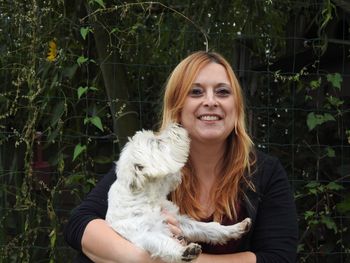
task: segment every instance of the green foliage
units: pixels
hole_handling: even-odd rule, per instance
[[[99,7],[105,8],[105,4],[103,0],[90,0],[89,3],[90,4],[94,4],[95,2],[98,6],[99,4]]]
[[[332,85],[334,87],[338,89],[339,90],[341,89],[342,77],[339,73],[335,73],[333,74],[327,74],[327,81],[329,81]]]
[[[309,130],[313,130],[317,126],[330,121],[335,121],[335,119],[332,115],[328,113],[322,114],[316,114],[313,112],[312,112],[308,114],[307,119],[307,124],[309,128]]]
[[[86,40],[87,34],[90,32],[92,32],[92,29],[88,27],[81,27],[80,29],[80,33],[83,39]]]
[[[77,64],[80,66],[85,63],[88,62],[89,59],[83,56],[81,56],[77,58]]]
[[[87,149],[86,145],[81,145],[80,143],[76,145],[74,149],[73,158],[73,162],[82,152],[86,151],[86,147]]]

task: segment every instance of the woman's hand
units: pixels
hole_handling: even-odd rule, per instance
[[[162,212],[165,218],[165,221],[169,229],[173,235],[173,237],[178,239],[178,237],[182,237],[182,231],[179,226],[179,223],[174,215],[170,213],[165,209],[163,209]]]
[[[179,241],[180,242],[184,241],[183,237],[182,236],[182,232],[179,226],[179,223],[174,215],[170,213],[166,209],[162,209],[162,213],[164,216],[164,220],[173,236],[173,238]],[[147,251],[140,248],[137,248],[135,252],[136,261],[138,262],[147,263],[167,263],[162,260],[158,258],[151,258],[150,254]]]

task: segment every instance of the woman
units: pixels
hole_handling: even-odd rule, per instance
[[[161,130],[171,122],[178,122],[187,130],[191,139],[189,160],[183,170],[183,181],[176,191],[172,192],[171,199],[180,206],[180,212],[202,221],[215,221],[225,224],[232,224],[246,217],[250,217],[253,223],[251,231],[240,240],[229,242],[225,245],[215,245],[202,244],[203,252],[195,262],[199,263],[212,262],[218,263],[232,262],[250,263],[261,262],[295,262],[297,241],[297,223],[295,207],[286,174],[277,159],[254,151],[253,144],[246,131],[244,105],[241,88],[229,63],[219,54],[199,51],[185,58],[174,70],[168,79],[164,96],[163,114]],[[138,248],[114,232],[106,223],[104,219],[107,208],[107,193],[116,176],[111,172],[105,176],[86,198],[80,206],[75,209],[65,230],[65,236],[68,243],[96,262],[162,262],[159,260],[152,260],[146,252]],[[182,235],[175,219],[165,211],[164,213],[171,231],[176,235]],[[82,254],[80,262],[84,262]]]

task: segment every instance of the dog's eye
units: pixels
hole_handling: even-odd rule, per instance
[[[136,170],[142,171],[144,168],[145,167],[140,164],[134,164],[135,171]]]

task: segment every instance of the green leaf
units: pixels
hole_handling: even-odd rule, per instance
[[[92,86],[88,88],[90,89],[88,90],[96,91],[99,89],[97,88]]]
[[[318,193],[317,188],[310,188],[309,191],[309,193],[316,195],[317,195],[317,191]]]
[[[332,74],[327,74],[327,82],[328,80],[331,84],[332,82],[333,87],[334,87],[340,90],[341,88],[341,84],[343,80],[341,75],[339,73],[336,73]]]
[[[94,2],[101,6],[103,8],[105,8],[105,5],[103,0],[93,0],[89,2]]]
[[[90,120],[90,118],[89,117],[85,117],[84,120],[83,124],[84,123],[85,126]]]
[[[323,122],[321,123],[331,121],[335,121],[335,118],[333,117],[334,116],[328,113],[325,113],[322,118],[321,118]]]
[[[309,183],[304,187],[308,188],[309,193],[313,194],[317,194],[321,186],[321,184],[319,182],[313,181]]]
[[[68,186],[72,186],[78,184],[79,184],[87,177],[83,174],[79,174],[80,173],[76,174],[73,174],[66,178],[65,181],[65,185]]]
[[[94,162],[94,163],[103,164],[109,164],[113,162],[114,160],[114,158],[110,156],[106,156],[101,155],[97,156],[93,158]]]
[[[84,95],[87,91],[88,89],[88,87],[84,87],[80,86],[77,91],[78,97],[79,100],[83,94]]]
[[[313,100],[312,99],[313,97],[308,95],[305,96],[305,101]]]
[[[326,153],[328,157],[332,158],[335,157],[335,150],[333,148],[329,147],[326,148]]]
[[[334,182],[331,182],[327,184],[326,187],[326,188],[330,190],[337,191],[345,189],[343,186]]]
[[[317,119],[314,112],[312,112],[308,114],[307,117],[307,125],[309,129],[310,130],[314,129],[318,124]]]
[[[80,66],[89,60],[87,59],[89,58],[83,57],[85,56],[80,56],[79,58],[78,56],[77,62],[79,66]]]
[[[338,98],[332,96],[328,96],[330,97],[327,97],[327,99],[330,105],[331,105],[337,108],[343,104],[344,102],[345,101],[341,100]]]
[[[56,244],[57,234],[55,229],[53,229],[50,233],[49,235],[50,239],[50,244],[51,248],[54,248]]]
[[[84,151],[86,150],[86,145],[81,145],[79,142],[79,144],[75,146],[73,157],[73,161]]]
[[[305,247],[304,249],[305,245],[306,244],[298,244],[297,251],[297,253],[301,253],[301,252],[305,251]]]
[[[321,221],[328,229],[333,230],[334,230],[335,234],[337,231],[337,226],[332,218],[324,215],[321,216]]]
[[[304,216],[305,220],[306,220],[313,217],[315,214],[315,212],[313,211],[306,211],[304,214]]]
[[[100,117],[96,116],[94,116],[90,118],[90,122],[102,131],[104,131]]]
[[[310,131],[314,129],[317,126],[329,121],[335,121],[335,119],[332,115],[328,113],[323,114],[316,114],[313,112],[312,112],[308,114],[307,119],[307,125]]]
[[[111,34],[115,33],[113,32],[118,32],[118,33],[122,31],[118,28],[116,27],[112,29],[110,33]]]
[[[321,185],[319,184],[321,183],[314,181],[310,182],[304,187],[309,188],[315,188]]]
[[[83,95],[86,93],[88,92],[86,91],[92,90],[90,91],[95,91],[99,90],[95,87],[91,86],[92,87],[86,87],[88,86],[84,87],[80,86],[77,91],[78,97],[79,100],[82,96]]]
[[[86,40],[86,37],[89,32],[91,32],[91,29],[88,27],[81,27],[80,29],[80,33],[83,39]]]
[[[310,82],[311,89],[314,90],[320,87],[321,83],[321,78],[321,77],[317,79],[319,80],[314,80]]]

